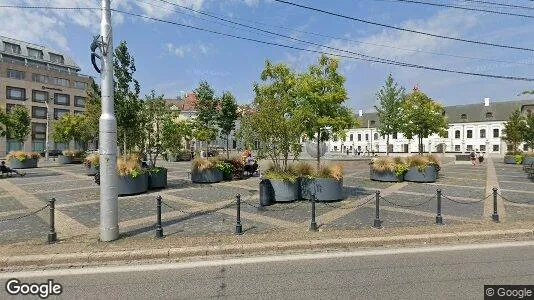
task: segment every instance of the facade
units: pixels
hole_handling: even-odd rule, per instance
[[[424,152],[451,153],[463,153],[476,150],[490,154],[503,155],[507,150],[511,150],[502,139],[504,123],[515,109],[520,109],[527,114],[529,110],[534,111],[534,100],[492,102],[487,97],[483,102],[475,104],[449,106],[444,108],[449,124],[448,134],[443,138],[435,135],[423,140]],[[350,154],[386,153],[386,138],[380,135],[377,129],[379,121],[376,113],[360,114],[359,119],[362,127],[348,130],[347,135],[344,140],[333,140],[329,142],[329,151],[334,152],[345,153],[348,149]],[[390,152],[403,153],[414,153],[418,152],[417,138],[408,140],[401,133],[390,135]]]
[[[67,113],[82,113],[85,109],[86,88],[93,80],[88,76],[79,74],[80,69],[72,59],[59,52],[46,47],[0,36],[0,105],[5,111],[9,111],[14,105],[23,105],[27,107],[31,116],[31,133],[23,144],[19,142],[4,137],[0,138],[0,156],[4,156],[10,151],[18,150],[42,152],[45,148],[47,116],[49,120],[49,134],[52,130],[51,122]],[[63,150],[69,148],[81,148],[80,145],[67,145],[54,142],[49,135],[49,149]]]

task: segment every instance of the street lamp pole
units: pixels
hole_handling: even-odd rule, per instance
[[[100,241],[112,241],[118,239],[119,235],[118,216],[118,191],[117,158],[117,125],[114,110],[113,69],[113,52],[112,29],[110,4],[110,0],[102,0],[102,10],[101,33],[102,40],[101,49],[102,55],[101,86],[102,112],[99,121],[99,140],[100,174]]]

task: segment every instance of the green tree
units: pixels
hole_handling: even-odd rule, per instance
[[[23,146],[25,141],[30,133],[31,118],[28,110],[25,106],[21,105],[15,105],[7,114],[4,119],[6,128],[6,134],[7,138],[18,140]]]
[[[254,84],[255,99],[252,106],[252,113],[246,113],[242,119],[239,136],[249,145],[257,141],[259,142],[258,156],[268,156],[272,161],[276,171],[287,171],[288,162],[288,157],[291,152],[296,158],[301,153],[301,147],[299,141],[302,134],[302,124],[303,120],[299,118],[301,114],[296,113],[297,102],[295,88],[297,76],[294,71],[284,64],[273,65],[270,61],[267,61],[261,75],[262,84]]]
[[[143,115],[145,119],[143,123],[144,124],[145,148],[147,151],[149,159],[154,167],[157,159],[157,158],[163,151],[164,130],[166,122],[173,121],[173,114],[169,107],[164,100],[162,95],[157,96],[153,89],[150,94],[145,97],[144,108]]]
[[[356,125],[356,121],[349,109],[343,106],[344,102],[348,99],[346,90],[344,86],[345,78],[338,73],[339,61],[323,55],[318,59],[318,64],[309,66],[308,71],[298,77],[297,84],[297,96],[298,102],[296,110],[296,115],[298,119],[302,120],[302,127],[307,137],[314,138],[317,142],[317,153],[320,153],[320,142],[328,140],[332,134],[333,136],[344,135],[346,129],[351,128]],[[317,155],[317,168],[320,168],[320,155]]]
[[[526,127],[524,130],[523,135],[523,139],[525,143],[530,150],[534,150],[534,113],[528,113],[525,119]]]
[[[69,144],[71,141],[75,141],[82,142],[84,145],[87,141],[86,128],[85,126],[88,124],[85,116],[80,114],[76,115],[70,114],[65,114],[57,121],[53,123],[53,130],[52,137],[56,142]]]
[[[99,135],[99,121],[101,114],[101,92],[100,88],[98,84],[93,81],[88,87],[87,91],[87,95],[85,103],[85,109],[84,113],[85,119],[85,125],[84,123],[85,130],[84,135],[87,142],[97,139]]]
[[[216,126],[218,111],[217,113],[218,101],[216,98],[214,90],[207,81],[201,81],[199,85],[194,92],[197,99],[196,108],[198,112],[196,120],[195,133],[195,138],[200,141],[206,142],[206,152],[208,149],[209,143],[216,138],[217,132]]]
[[[405,91],[404,87],[399,87],[390,74],[387,78],[384,86],[378,91],[376,95],[379,102],[379,106],[375,106],[379,120],[378,130],[381,135],[386,136],[387,147],[386,148],[386,154],[389,155],[389,141],[390,135],[400,131],[402,123],[402,115],[401,106]]]
[[[505,122],[503,131],[503,135],[502,139],[509,145],[513,148],[512,151],[514,152],[518,151],[519,146],[523,140],[524,136],[525,122],[524,118],[519,109],[516,109],[509,117],[507,122]]]
[[[115,50],[113,65],[114,65],[114,93],[115,111],[117,123],[117,130],[119,143],[123,144],[123,154],[127,154],[128,150],[135,146],[141,146],[143,140],[143,136],[139,134],[143,125],[143,103],[139,96],[140,90],[140,86],[138,82],[133,76],[136,70],[134,58],[130,55],[127,45],[125,41],[121,41],[119,45]]]
[[[403,114],[403,126],[401,127],[401,131],[408,139],[412,139],[414,136],[418,136],[419,153],[423,154],[423,139],[428,137],[433,134],[439,134],[440,136],[444,136],[448,127],[446,116],[443,114],[444,110],[440,104],[434,101],[421,91],[415,90],[403,99],[401,107]]]
[[[221,108],[217,120],[218,126],[220,130],[222,136],[226,141],[226,145],[227,159],[229,159],[229,136],[231,132],[235,129],[235,123],[238,117],[238,111],[237,113],[238,106],[233,95],[229,92],[224,92],[221,98]]]

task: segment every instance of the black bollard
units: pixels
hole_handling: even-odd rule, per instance
[[[382,222],[380,219],[379,210],[380,192],[381,191],[376,191],[375,196],[376,194],[375,205],[375,216],[373,228],[381,228]]]
[[[51,198],[49,201],[50,222],[50,224],[48,236],[48,242],[49,244],[53,243],[57,241],[57,234],[55,230],[55,198]]]
[[[499,217],[497,207],[497,188],[493,188],[493,209],[492,220],[495,222],[499,222]]]
[[[157,214],[156,233],[156,237],[159,238],[163,238],[163,232],[161,219],[162,209],[162,198],[159,194],[156,198],[157,206]]]
[[[236,235],[240,235],[243,234],[242,230],[242,226],[240,218],[241,196],[240,194],[237,194],[236,197],[237,210],[236,215],[236,222],[235,233]]]
[[[311,220],[309,228],[310,231],[317,231],[318,227],[317,226],[316,219],[316,215],[315,194],[312,194],[310,199],[311,203]]]
[[[436,224],[439,225],[443,225],[442,211],[441,207],[441,203],[442,193],[441,189],[437,189],[437,207]]]

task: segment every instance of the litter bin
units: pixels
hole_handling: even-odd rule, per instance
[[[260,205],[263,206],[269,206],[273,204],[273,198],[274,200],[272,188],[270,181],[268,179],[264,179],[260,181],[259,186],[259,197]]]

